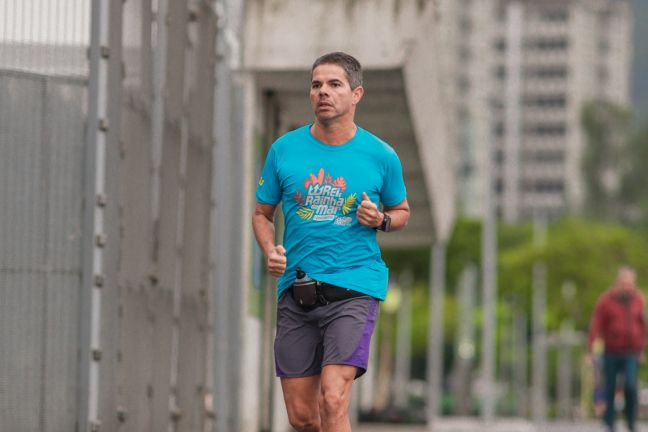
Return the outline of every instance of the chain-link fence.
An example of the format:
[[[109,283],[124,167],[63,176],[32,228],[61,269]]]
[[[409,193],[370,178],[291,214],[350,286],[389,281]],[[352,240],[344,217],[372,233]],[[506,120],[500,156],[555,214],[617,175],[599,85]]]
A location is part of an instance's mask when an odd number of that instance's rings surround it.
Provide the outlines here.
[[[210,305],[216,254],[209,239],[215,222],[227,208],[218,208],[212,186],[219,181],[213,153],[219,142],[214,123],[218,62],[216,42],[228,15],[241,2],[144,0],[0,0],[0,199],[3,205],[0,219],[0,430],[5,431],[189,431],[210,430],[213,426],[212,388],[214,361],[212,309]]]

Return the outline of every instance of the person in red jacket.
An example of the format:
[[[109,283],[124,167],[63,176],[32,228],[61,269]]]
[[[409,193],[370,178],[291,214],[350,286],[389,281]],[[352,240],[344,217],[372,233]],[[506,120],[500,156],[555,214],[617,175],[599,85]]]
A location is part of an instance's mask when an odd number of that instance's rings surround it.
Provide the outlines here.
[[[606,406],[603,418],[605,424],[610,432],[614,430],[615,411],[614,400],[615,389],[618,374],[624,375],[625,414],[629,430],[635,432],[635,423],[637,407],[637,384],[639,361],[642,356],[645,345],[646,331],[644,316],[644,297],[642,293],[636,286],[636,275],[633,269],[625,266],[619,270],[615,285],[601,294],[597,302],[592,318],[589,336],[589,346],[591,351],[593,342],[597,338],[601,338],[604,343],[604,358],[603,362],[604,388]]]

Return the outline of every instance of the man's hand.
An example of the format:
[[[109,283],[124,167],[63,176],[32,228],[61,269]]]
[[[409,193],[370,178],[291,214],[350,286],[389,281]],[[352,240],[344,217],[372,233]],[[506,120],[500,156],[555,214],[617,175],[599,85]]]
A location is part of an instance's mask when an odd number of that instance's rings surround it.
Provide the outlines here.
[[[588,352],[585,356],[585,362],[588,367],[593,367],[594,365],[594,358],[592,354]]]
[[[357,209],[356,216],[359,223],[365,226],[373,228],[380,226],[383,220],[384,216],[378,209],[377,205],[371,201],[367,194],[364,191],[362,194],[362,201],[359,205]]]
[[[276,277],[280,277],[284,273],[286,269],[287,259],[285,255],[286,251],[282,245],[278,245],[269,251],[267,258],[267,265],[268,271],[272,276]]]

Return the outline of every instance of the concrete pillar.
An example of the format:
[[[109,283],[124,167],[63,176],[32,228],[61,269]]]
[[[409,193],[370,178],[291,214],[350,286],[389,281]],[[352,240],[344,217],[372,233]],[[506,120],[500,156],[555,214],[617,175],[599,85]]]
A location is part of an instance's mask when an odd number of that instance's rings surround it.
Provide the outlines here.
[[[485,144],[487,157],[484,179],[484,212],[482,228],[482,311],[483,320],[482,327],[481,378],[483,384],[482,393],[482,417],[485,422],[492,422],[494,415],[496,398],[495,389],[495,351],[496,339],[495,335],[496,317],[496,271],[497,243],[496,232],[497,226],[495,214],[493,191],[493,172],[492,143],[490,139],[486,139]]]
[[[564,419],[568,419],[572,417],[572,402],[571,387],[573,371],[572,368],[572,341],[570,340],[573,333],[571,322],[563,322],[560,329],[558,349],[558,359],[557,364],[558,368],[557,375],[557,384],[558,416]]]
[[[213,382],[216,431],[240,430],[239,399],[240,347],[239,342],[241,333],[240,291],[240,280],[238,272],[241,246],[237,240],[236,228],[241,223],[237,208],[232,205],[235,189],[231,186],[239,183],[242,170],[238,166],[240,149],[234,143],[234,126],[233,78],[230,63],[233,53],[227,38],[230,32],[226,0],[212,0],[212,10],[216,15],[218,25],[214,53],[217,60],[214,70],[215,75],[214,98],[214,124],[212,134],[212,160],[210,234],[210,264],[211,310],[214,333]],[[229,226],[233,229],[222,229]]]
[[[374,400],[377,377],[377,370],[378,366],[377,361],[378,334],[375,331],[370,348],[368,363],[368,369],[365,375],[358,382],[360,396],[359,399],[359,410],[367,412],[371,411],[374,405]]]
[[[547,363],[546,330],[544,317],[546,306],[546,266],[543,262],[537,261],[533,267],[532,303],[533,335],[533,376],[532,399],[532,415],[534,422],[541,423],[546,420],[547,410],[546,402],[547,386]],[[534,222],[534,242],[537,248],[541,248],[546,241],[546,221],[542,216],[536,215]]]
[[[457,338],[457,347],[455,355],[455,364],[453,370],[453,392],[456,403],[454,415],[464,416],[469,415],[471,407],[470,403],[471,389],[471,374],[475,353],[475,324],[474,320],[475,298],[478,274],[475,264],[470,264],[463,269],[459,282],[458,291],[458,315],[460,319],[458,323]]]
[[[445,264],[446,246],[443,241],[436,241],[432,248],[430,258],[430,283],[428,341],[427,376],[428,386],[427,423],[431,428],[441,414],[443,357],[443,311],[445,280]]]
[[[412,315],[411,292],[411,286],[407,286],[401,285],[401,297],[397,317],[396,355],[394,373],[394,404],[397,409],[406,409],[408,402],[408,390],[410,378],[411,362],[411,339]]]
[[[513,362],[514,388],[514,392],[517,404],[517,413],[519,417],[526,417],[528,413],[528,357],[527,353],[528,345],[527,338],[528,324],[527,315],[518,310],[514,315],[514,358]]]

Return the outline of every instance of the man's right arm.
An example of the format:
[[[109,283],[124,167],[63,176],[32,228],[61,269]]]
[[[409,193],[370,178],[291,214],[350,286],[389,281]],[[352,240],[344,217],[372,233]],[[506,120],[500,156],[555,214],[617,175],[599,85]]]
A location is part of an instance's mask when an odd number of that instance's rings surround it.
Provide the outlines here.
[[[263,252],[266,257],[266,262],[269,273],[275,277],[279,277],[285,272],[287,260],[286,261],[285,250],[283,246],[275,244],[274,214],[276,209],[276,205],[257,203],[253,214],[252,223],[256,239]]]
[[[602,309],[603,297],[601,296],[597,301],[592,315],[589,332],[588,343],[588,352],[592,353],[594,341],[602,335]]]

